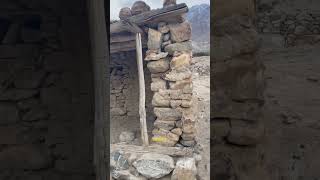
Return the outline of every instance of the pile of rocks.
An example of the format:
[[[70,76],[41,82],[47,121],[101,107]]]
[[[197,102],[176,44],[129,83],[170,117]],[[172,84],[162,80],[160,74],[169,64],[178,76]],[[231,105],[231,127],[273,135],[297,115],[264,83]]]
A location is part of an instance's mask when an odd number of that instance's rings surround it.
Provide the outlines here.
[[[162,22],[158,24],[158,29],[149,28],[148,33],[148,50],[145,59],[148,63],[147,66],[151,74],[152,81],[151,85],[151,89],[154,93],[152,104],[154,107],[154,113],[156,117],[154,124],[155,129],[152,132],[153,136],[152,141],[155,143],[167,146],[175,146],[179,142],[184,146],[193,146],[195,143],[194,139],[195,135],[194,120],[190,111],[190,108],[192,104],[192,74],[190,68],[192,55],[191,36],[191,27],[189,23],[185,22],[173,24],[169,24]]]
[[[263,4],[258,4],[259,8],[258,15],[258,31],[262,33],[280,34],[284,36],[286,41],[286,45],[294,45],[296,39],[303,37],[308,37],[312,36],[315,40],[319,40],[320,30],[320,16],[319,12],[316,12],[308,10],[304,10],[288,11],[282,10],[276,6],[269,5],[270,7]]]
[[[119,151],[113,151],[110,156],[110,163],[111,171],[110,176],[114,179],[133,179],[137,180],[158,179],[184,180],[195,180],[196,178],[197,170],[196,165],[198,161],[195,157],[174,158],[170,156],[161,154],[152,153],[138,154],[130,153],[126,153]]]

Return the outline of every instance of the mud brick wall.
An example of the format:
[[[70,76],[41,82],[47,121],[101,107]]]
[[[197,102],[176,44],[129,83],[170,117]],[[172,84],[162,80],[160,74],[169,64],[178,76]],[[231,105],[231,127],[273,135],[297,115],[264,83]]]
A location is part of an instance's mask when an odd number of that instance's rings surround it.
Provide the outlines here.
[[[257,11],[258,31],[262,33],[273,34],[279,34],[283,36],[285,41],[285,46],[291,46],[296,44],[302,41],[309,43],[315,43],[320,41],[320,11],[319,2],[311,1],[307,3],[303,1],[299,0],[292,1],[291,3],[274,0],[258,0],[257,3]]]
[[[93,92],[92,67],[89,52],[89,48],[87,19],[82,1],[70,1],[62,4],[62,1],[1,1],[0,6],[0,130],[0,180],[17,179],[33,180],[82,179],[95,179],[92,165],[93,147]]]
[[[211,149],[212,152],[211,161],[212,168],[211,175],[214,179],[235,179],[244,180],[263,179],[268,177],[263,166],[263,154],[260,145],[263,142],[264,130],[262,111],[264,100],[264,76],[263,78],[264,67],[256,54],[258,47],[258,34],[254,24],[254,6],[253,1],[245,0],[238,1],[236,4],[232,5],[233,0],[225,1],[220,0],[213,3],[214,8],[211,21],[213,29],[211,46],[212,50],[211,59],[212,74],[211,83],[212,90],[211,99],[211,140],[212,144]]]

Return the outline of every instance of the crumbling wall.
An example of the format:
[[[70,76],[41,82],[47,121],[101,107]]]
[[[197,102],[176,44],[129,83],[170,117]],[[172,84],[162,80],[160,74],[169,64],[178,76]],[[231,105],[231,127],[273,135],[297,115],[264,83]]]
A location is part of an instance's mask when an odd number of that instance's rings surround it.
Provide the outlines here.
[[[320,14],[319,10],[320,5],[319,1],[312,0],[307,2],[300,0],[289,1],[269,0],[257,0],[257,8],[258,22],[257,26],[260,33],[269,34],[280,34],[284,39],[284,46],[292,46],[301,43],[310,43],[312,44],[320,41]]]
[[[95,179],[92,159],[93,155],[93,85],[91,60],[89,54],[88,28],[85,13],[84,1],[69,1],[65,3],[61,1],[15,1],[7,0],[0,3],[0,121],[0,180],[17,179],[43,180],[60,179]]]
[[[211,22],[213,30],[212,34],[211,43],[212,52],[211,57],[212,76],[211,81],[212,92],[211,97],[211,155],[211,162],[212,170],[210,173],[213,179],[225,180],[234,179],[244,180],[269,179],[264,167],[263,152],[261,146],[264,134],[264,120],[262,114],[264,99],[263,93],[264,89],[264,76],[263,78],[264,67],[256,54],[258,47],[258,35],[254,23],[255,16],[254,9],[254,1],[248,0],[244,0],[238,1],[237,5],[233,5],[232,1],[218,0],[213,3],[213,18]]]
[[[138,73],[136,57],[136,51],[125,51],[111,54],[110,65],[110,114],[111,122],[110,120],[111,134],[111,143],[119,142],[119,139],[121,132],[134,132],[135,144],[141,144],[140,139],[140,126],[138,102],[139,102],[139,88]],[[152,128],[152,118],[153,116],[151,107],[151,103],[152,93],[150,87],[146,87],[146,101],[147,121],[150,128]],[[145,70],[145,83],[150,85],[151,81],[150,74]]]

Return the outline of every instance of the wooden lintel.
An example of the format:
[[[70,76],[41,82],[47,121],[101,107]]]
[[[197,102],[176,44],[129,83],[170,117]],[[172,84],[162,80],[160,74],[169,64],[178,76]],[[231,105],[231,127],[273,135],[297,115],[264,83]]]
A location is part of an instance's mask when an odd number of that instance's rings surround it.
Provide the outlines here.
[[[193,154],[193,149],[191,148],[183,147],[185,148],[175,147],[155,146],[156,145],[146,146],[141,146],[122,144],[111,144],[110,151],[111,152],[117,151],[122,151],[126,153],[134,153],[138,154],[153,153],[162,154],[177,157],[191,157]]]

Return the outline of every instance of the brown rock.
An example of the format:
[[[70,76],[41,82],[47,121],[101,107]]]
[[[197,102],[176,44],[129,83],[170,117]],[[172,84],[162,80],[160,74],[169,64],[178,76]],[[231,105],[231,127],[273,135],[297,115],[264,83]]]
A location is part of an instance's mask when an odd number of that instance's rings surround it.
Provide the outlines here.
[[[169,71],[169,61],[166,59],[161,59],[157,61],[152,61],[147,64],[147,66],[150,72],[153,73],[162,73],[167,71],[168,69]]]
[[[154,108],[154,112],[155,114],[158,118],[159,119],[163,120],[172,121],[180,120],[182,116],[182,114],[179,110],[175,109],[167,108]]]
[[[166,58],[168,54],[167,52],[160,52],[160,53],[156,51],[157,52],[153,51],[151,51],[147,50],[150,51],[146,53],[146,56],[144,60],[147,61],[154,61]]]
[[[177,108],[178,107],[182,104],[182,100],[171,100],[170,102],[170,106],[173,108]]]
[[[149,28],[148,35],[148,43],[147,43],[149,51],[150,50],[160,50],[162,42],[162,33],[158,31],[151,28]]]
[[[170,105],[170,99],[166,98],[167,97],[161,96],[162,95],[158,92],[156,92],[153,97],[152,101],[152,105],[155,107],[169,107]]]
[[[181,136],[183,140],[190,141],[194,140],[195,138],[195,134],[193,133],[186,133],[184,132]]]
[[[184,68],[182,69],[176,70],[172,70],[168,73],[166,73],[164,79],[170,81],[180,81],[191,78],[192,74],[189,68]]]
[[[176,167],[173,172],[172,175],[171,180],[195,180],[196,178],[197,170],[196,166],[196,162],[194,158],[181,158],[180,160],[179,158],[176,164]]]
[[[190,100],[182,100],[181,107],[188,108],[192,106],[192,100],[188,101]]]
[[[170,29],[169,28],[167,25],[168,24],[164,22],[160,22],[158,25],[158,31],[159,31],[164,34],[169,32]]]
[[[161,89],[167,89],[166,81],[162,79],[158,78],[152,78],[151,89],[151,91],[156,92],[160,90]]]
[[[149,6],[143,1],[137,1],[132,5],[131,10],[132,15],[135,15],[140,14],[144,12],[150,11],[150,6]]]
[[[179,43],[174,43],[166,46],[165,48],[165,52],[167,52],[170,54],[168,55],[173,55],[175,51],[185,52],[189,52],[192,51],[192,45],[191,41],[187,41]]]
[[[128,18],[132,16],[131,9],[129,7],[125,7],[121,9],[119,13],[119,18],[122,20]]]
[[[175,126],[175,121],[166,121],[156,120],[154,123],[154,127],[161,129],[168,130],[172,130]]]
[[[170,63],[170,67],[171,69],[175,69],[188,68],[190,66],[191,62],[191,55],[186,53],[184,53],[179,56],[173,58]]]
[[[195,133],[196,129],[195,128],[195,121],[190,119],[187,119],[183,118],[182,121],[182,129],[184,133]]]
[[[176,129],[172,129],[171,132],[179,136],[181,136],[182,132],[182,129],[180,128],[174,128]]]
[[[182,42],[187,41],[191,39],[191,26],[189,22],[182,22],[184,23],[176,24],[170,24],[168,25],[170,30],[171,38],[172,42]]]
[[[163,5],[163,7],[173,6],[176,5],[176,0],[164,0]]]

